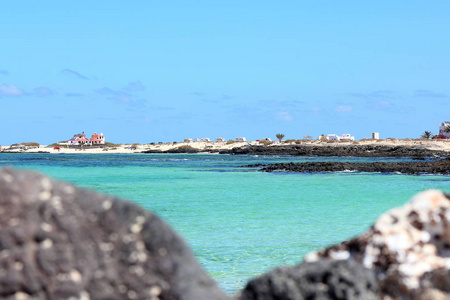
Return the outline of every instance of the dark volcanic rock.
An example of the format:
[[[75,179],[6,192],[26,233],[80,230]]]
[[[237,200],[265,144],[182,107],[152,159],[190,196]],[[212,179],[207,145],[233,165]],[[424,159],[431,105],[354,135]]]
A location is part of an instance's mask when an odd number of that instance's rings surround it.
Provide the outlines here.
[[[302,156],[346,156],[369,157],[411,157],[418,160],[422,160],[428,157],[445,157],[449,155],[448,152],[401,146],[357,145],[302,145],[252,146],[245,146],[237,148],[219,150],[217,149],[197,149],[187,145],[163,151],[159,150],[149,150],[138,152],[141,153],[212,153],[239,155],[279,155]]]
[[[295,172],[334,172],[351,171],[372,172],[393,173],[398,172],[406,174],[420,174],[424,173],[429,174],[450,174],[450,160],[446,159],[445,160],[433,161],[398,162],[385,162],[363,163],[337,162],[317,162],[295,163],[284,163],[264,165],[259,164],[255,165],[248,165],[243,167],[262,167],[261,172],[274,172],[278,171]]]
[[[167,151],[167,153],[197,153],[201,152],[197,149],[190,146],[179,146],[181,147],[174,148]]]
[[[165,151],[159,150],[147,150],[139,152],[141,153],[189,153],[187,154],[194,153],[205,152],[209,152],[208,150],[200,151],[199,149],[189,146],[181,146],[179,147],[170,149]]]
[[[5,299],[203,299],[229,299],[202,269],[182,239],[162,221],[156,216],[134,205],[115,198],[76,188],[72,185],[56,181],[34,172],[0,169],[0,298]]]
[[[393,209],[379,217],[375,223],[366,232],[355,238],[306,255],[304,260],[310,262],[328,260],[332,261],[347,260],[356,260],[375,272],[383,299],[450,299],[450,200],[448,195],[436,190],[428,190],[415,196],[412,200],[401,207]]]
[[[287,145],[285,146],[249,146],[227,150],[223,150],[218,153],[223,154],[233,154],[240,155],[244,154],[249,155],[282,155],[305,156],[346,156],[369,157],[415,157],[419,158],[428,157],[436,157],[447,156],[449,152],[439,151],[401,146],[389,146],[367,145],[339,145],[327,146],[323,145],[319,146],[313,145]]]
[[[376,299],[380,299],[377,282],[374,273],[370,270],[365,268],[360,264],[354,261],[320,261],[312,263],[303,263],[294,267],[284,267],[275,269],[270,272],[250,281],[242,292],[240,296],[239,300],[268,300],[272,299],[283,300],[318,299],[363,299],[367,300]]]

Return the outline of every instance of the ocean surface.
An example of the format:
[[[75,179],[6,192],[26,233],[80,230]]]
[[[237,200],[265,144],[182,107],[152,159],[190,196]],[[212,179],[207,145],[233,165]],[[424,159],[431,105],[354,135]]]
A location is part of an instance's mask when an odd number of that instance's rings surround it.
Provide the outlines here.
[[[252,168],[238,168],[243,165],[261,163],[322,161],[343,161],[362,162],[385,161],[404,161],[408,159],[390,158],[251,156],[184,154],[11,154],[0,153],[0,167],[11,167],[37,170],[58,179],[68,181],[82,187],[125,198],[159,215],[183,236],[202,265],[223,289],[231,294],[242,288],[247,280],[280,265],[299,263],[307,252],[353,237],[368,228],[380,214],[394,207],[402,205],[416,193],[431,188],[450,192],[450,176],[388,174],[351,172],[310,174],[296,173],[261,173]]]

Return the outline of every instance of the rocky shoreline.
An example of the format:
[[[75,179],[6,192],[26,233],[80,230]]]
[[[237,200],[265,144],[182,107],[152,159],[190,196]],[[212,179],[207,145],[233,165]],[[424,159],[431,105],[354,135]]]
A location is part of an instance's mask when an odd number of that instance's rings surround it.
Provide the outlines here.
[[[278,172],[282,171],[287,172],[317,173],[324,172],[340,172],[349,171],[368,172],[391,173],[414,174],[414,175],[425,174],[431,174],[450,175],[450,159],[442,159],[444,160],[430,161],[406,162],[381,162],[365,163],[343,162],[316,162],[294,163],[262,164],[246,165],[241,167],[259,167],[261,172]]]
[[[227,149],[200,149],[189,146],[183,146],[166,150],[149,150],[139,152],[141,153],[210,153],[236,155],[277,155],[300,156],[319,156],[323,157],[334,156],[342,157],[346,156],[357,157],[410,157],[420,159],[431,157],[437,158],[450,156],[448,151],[432,150],[422,147],[415,147],[399,145],[392,146],[382,145],[318,145],[307,144],[303,145],[278,145],[274,146],[254,145],[249,145]]]
[[[251,146],[219,151],[219,154],[248,155],[280,155],[303,156],[332,156],[373,157],[411,157],[415,158],[436,157],[445,157],[449,155],[449,153],[445,151],[431,150],[424,148],[417,147],[399,146],[371,145],[334,145],[330,146],[322,145],[285,145],[281,146]]]

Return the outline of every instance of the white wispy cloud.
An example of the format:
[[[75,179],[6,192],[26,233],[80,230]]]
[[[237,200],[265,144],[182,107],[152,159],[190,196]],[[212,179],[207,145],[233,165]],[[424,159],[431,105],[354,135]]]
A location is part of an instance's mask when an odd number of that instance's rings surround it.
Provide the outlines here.
[[[34,89],[33,93],[34,95],[42,97],[54,95],[56,93],[53,90],[48,87],[42,86]]]
[[[136,82],[130,82],[124,89],[124,90],[132,92],[140,91],[145,90],[145,86],[139,81],[134,81]]]
[[[443,93],[436,92],[428,90],[417,90],[414,92],[414,96],[417,97],[435,98],[446,98],[449,96]]]
[[[231,100],[235,98],[236,97],[229,95],[225,94],[221,96],[220,99],[221,100]]]
[[[323,110],[323,108],[316,106],[314,107],[309,108],[310,111],[313,112],[319,112]]]
[[[155,121],[153,118],[147,117],[142,117],[144,118],[140,118],[134,119],[135,122],[142,123],[151,123]]]
[[[395,102],[397,101],[383,100],[375,100],[367,103],[367,108],[371,111],[379,111],[397,114],[407,114],[411,113],[415,111],[415,109],[413,106],[403,105],[400,103]]]
[[[276,117],[278,120],[287,121],[292,121],[293,119],[293,118],[292,114],[288,111],[280,111],[276,113]]]
[[[353,107],[349,105],[342,105],[335,107],[335,111],[340,112],[349,112],[353,111]]]
[[[202,97],[208,95],[206,93],[199,91],[201,92],[198,91],[196,92],[192,92],[191,94],[195,96]]]
[[[364,93],[349,93],[349,95],[357,98],[370,99],[390,98],[396,97],[395,96],[394,92],[387,90],[377,90],[379,91],[375,91]]]
[[[100,94],[107,96],[107,99],[110,100],[117,102],[127,103],[132,102],[133,98],[133,97],[130,93],[118,90],[114,90],[107,87],[103,87],[102,89],[96,91]]]
[[[402,105],[404,99],[402,95],[396,92],[388,90],[379,90],[375,91],[366,93],[351,93],[348,95],[358,98],[364,99],[365,108],[371,111],[380,111],[390,113],[404,114],[408,114],[415,111],[414,106]],[[417,94],[421,95],[425,95],[425,91],[422,91]]]
[[[81,74],[80,73],[70,69],[63,69],[62,71],[61,69],[61,74],[62,74],[69,77],[84,80],[89,80],[89,78]]]
[[[21,96],[26,95],[26,92],[21,89],[15,85],[11,84],[2,84],[4,85],[0,85],[0,96],[4,96],[6,97],[13,96]]]
[[[130,107],[135,108],[142,108],[146,107],[148,101],[144,99],[138,97],[130,93],[126,92],[122,90],[115,90],[108,87],[104,87],[96,92],[98,93],[106,96],[106,99],[113,102],[126,104]]]
[[[389,111],[394,109],[394,104],[387,100],[379,100],[375,101],[372,101],[370,104],[370,109],[372,110],[376,110]]]
[[[80,93],[68,92],[70,93],[66,93],[65,96],[68,97],[81,97],[85,95]]]
[[[260,100],[262,101],[258,101],[258,105],[268,108],[288,109],[294,109],[305,103],[303,101],[299,101],[283,100],[284,101],[276,100]]]

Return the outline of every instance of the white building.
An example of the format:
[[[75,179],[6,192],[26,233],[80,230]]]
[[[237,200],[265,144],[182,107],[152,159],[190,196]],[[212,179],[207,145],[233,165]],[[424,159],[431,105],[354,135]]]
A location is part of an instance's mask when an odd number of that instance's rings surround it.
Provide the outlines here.
[[[340,139],[340,137],[336,134],[328,134],[326,137],[327,140],[334,140],[339,141]]]
[[[208,138],[201,138],[201,142],[210,142],[212,141]]]
[[[237,137],[236,140],[236,142],[246,142],[246,138],[244,137]]]
[[[351,134],[343,134],[340,139],[342,140],[353,141],[355,140],[355,137],[350,135]]]
[[[191,143],[192,141],[192,139],[191,138],[188,138],[184,139],[184,142],[187,143]]]
[[[221,137],[216,137],[215,142],[225,142],[226,141],[225,138]]]
[[[88,145],[92,144],[90,142],[85,136],[84,132],[78,134],[76,134],[70,139],[67,141],[69,145],[77,146],[80,145]]]
[[[200,139],[196,138],[192,141],[195,142],[200,142]]]
[[[445,128],[450,127],[450,121],[445,121],[441,123],[439,127],[439,135],[442,135],[447,138],[450,138],[450,134],[449,132],[445,132]]]
[[[379,138],[379,132],[373,132],[372,135],[372,139],[374,139],[378,140]]]
[[[325,136],[323,135],[318,137],[320,138],[317,139],[324,141],[328,141],[326,140],[333,141],[341,141],[339,140],[346,141],[354,141],[355,139],[355,137],[350,134],[342,134],[342,136],[338,136],[337,134],[329,134]]]
[[[272,140],[269,138],[262,138],[261,141],[271,142]]]

